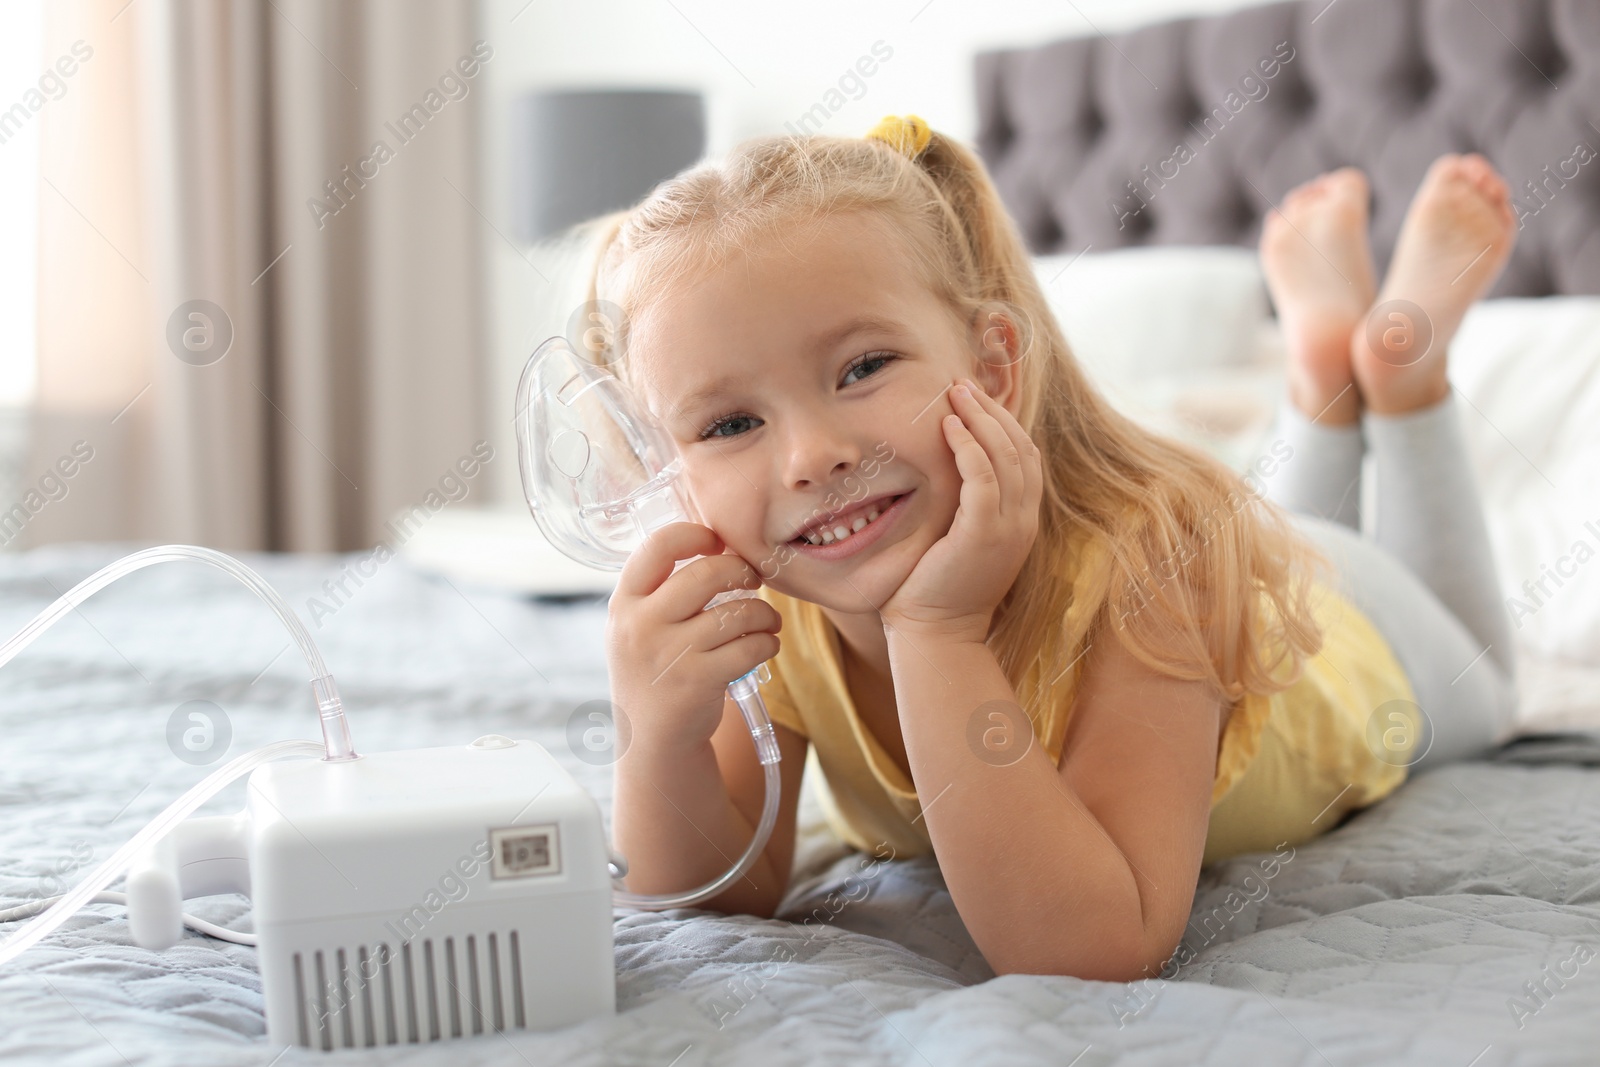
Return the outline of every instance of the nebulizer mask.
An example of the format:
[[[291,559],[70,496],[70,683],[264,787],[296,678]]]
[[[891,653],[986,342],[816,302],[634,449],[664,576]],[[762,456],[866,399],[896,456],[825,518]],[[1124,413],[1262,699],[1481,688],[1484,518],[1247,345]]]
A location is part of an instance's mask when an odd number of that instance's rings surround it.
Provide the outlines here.
[[[718,879],[682,893],[642,896],[620,888],[627,861],[611,850],[597,803],[541,744],[493,734],[447,747],[361,754],[354,749],[337,686],[299,617],[261,577],[234,558],[206,548],[177,545],[137,551],[84,579],[0,647],[0,668],[89,596],[134,570],[166,561],[197,561],[222,569],[256,593],[284,623],[306,659],[323,741],[279,741],[232,759],[170,805],[67,894],[0,912],[0,924],[33,918],[0,943],[0,967],[9,964],[88,903],[126,903],[131,936],[143,948],[164,949],[179,941],[183,925],[257,948],[270,1041],[326,1049],[419,1042],[516,1028],[552,1029],[615,1011],[612,906],[651,909],[689,906],[716,895],[753,867],[770,837],[779,805],[779,753],[759,690],[766,665],[730,683],[729,690],[747,720],[766,775],[767,797],[757,832],[740,860]],[[671,440],[639,412],[615,377],[578,357],[564,339],[552,338],[534,351],[519,384],[515,422],[524,489],[537,523],[554,545],[579,562],[616,570],[648,532],[685,516],[673,482],[679,472]],[[185,898],[236,892],[252,897],[254,934],[226,930],[182,913]],[[191,817],[208,799],[248,773],[245,809],[231,815]],[[126,873],[125,893],[107,888]]]

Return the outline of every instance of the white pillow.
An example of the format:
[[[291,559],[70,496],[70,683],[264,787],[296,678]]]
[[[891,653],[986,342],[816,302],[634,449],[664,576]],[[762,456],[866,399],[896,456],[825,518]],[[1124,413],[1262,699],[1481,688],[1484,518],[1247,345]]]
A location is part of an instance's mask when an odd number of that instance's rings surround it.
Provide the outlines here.
[[[1482,301],[1469,311],[1450,350],[1450,377],[1462,399],[1462,423],[1483,498],[1503,590],[1519,647],[1539,655],[1600,666],[1600,297],[1549,297]]]
[[[1248,248],[1156,246],[1103,252],[1035,257],[1035,267],[1042,287],[1075,355],[1100,381],[1132,381],[1151,373],[1192,372],[1207,368],[1256,364],[1259,324],[1269,318],[1269,303],[1256,251]]]
[[[1034,258],[1035,271],[1075,357],[1118,410],[1152,429],[1201,447],[1241,472],[1253,458],[1254,445],[1269,426],[1282,388],[1283,347],[1269,304],[1256,252],[1243,247],[1166,246]]]

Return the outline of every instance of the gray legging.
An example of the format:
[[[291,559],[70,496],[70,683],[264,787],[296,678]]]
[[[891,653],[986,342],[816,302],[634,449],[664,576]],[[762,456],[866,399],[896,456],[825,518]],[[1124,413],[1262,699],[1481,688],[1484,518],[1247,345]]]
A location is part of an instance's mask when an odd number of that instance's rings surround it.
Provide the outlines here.
[[[1514,650],[1478,492],[1472,475],[1453,391],[1436,405],[1400,415],[1363,414],[1360,425],[1332,427],[1311,421],[1285,398],[1257,458],[1273,457],[1262,480],[1268,497],[1292,512],[1295,524],[1337,564],[1342,593],[1382,632],[1407,674],[1427,724],[1417,749],[1426,753],[1411,765],[1413,775],[1445,762],[1479,755],[1510,737],[1516,707]],[[1375,514],[1367,518],[1370,539],[1362,536],[1361,473],[1364,446],[1373,453]]]

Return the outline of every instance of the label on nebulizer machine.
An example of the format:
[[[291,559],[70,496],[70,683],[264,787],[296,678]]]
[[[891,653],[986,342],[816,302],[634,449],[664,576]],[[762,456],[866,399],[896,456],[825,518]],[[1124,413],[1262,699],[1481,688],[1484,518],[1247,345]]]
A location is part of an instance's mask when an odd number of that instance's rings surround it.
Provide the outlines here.
[[[491,879],[520,878],[561,873],[559,827],[556,823],[543,825],[510,827],[490,830],[489,837],[492,850],[491,865]]]

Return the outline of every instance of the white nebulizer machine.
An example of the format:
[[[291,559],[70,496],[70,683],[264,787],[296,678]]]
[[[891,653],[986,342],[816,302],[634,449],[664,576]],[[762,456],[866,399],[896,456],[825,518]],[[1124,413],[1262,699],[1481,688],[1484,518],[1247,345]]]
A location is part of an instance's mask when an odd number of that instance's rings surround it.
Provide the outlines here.
[[[1,667],[81,601],[127,573],[163,561],[193,560],[217,566],[256,591],[288,628],[308,663],[324,740],[277,742],[235,758],[179,798],[66,895],[0,912],[0,923],[33,917],[0,944],[2,967],[90,902],[126,903],[131,937],[144,948],[164,949],[179,941],[182,926],[258,948],[269,1041],[329,1050],[427,1041],[518,1028],[552,1030],[616,1011],[611,909],[686,907],[714,896],[748,872],[770,839],[779,801],[779,752],[758,685],[769,677],[764,664],[728,685],[749,726],[766,776],[766,800],[754,837],[736,864],[708,884],[672,895],[637,895],[620,888],[627,861],[610,849],[598,804],[539,743],[493,735],[438,748],[357,754],[334,681],[299,617],[260,576],[226,554],[188,545],[134,552],[81,582],[0,647]],[[581,357],[561,338],[551,338],[531,355],[519,384],[515,422],[524,492],[539,526],[553,544],[577,561],[616,571],[654,528],[687,517],[673,484],[679,469],[672,440],[634,405],[616,377]],[[182,913],[183,899],[221,893],[245,893],[252,899],[254,935],[220,928]],[[248,773],[245,809],[231,816],[188,817],[224,786]],[[707,607],[754,590],[720,594]],[[107,887],[126,872],[122,894]]]

